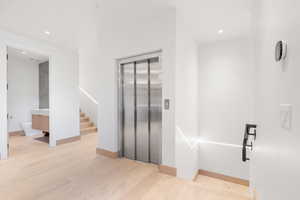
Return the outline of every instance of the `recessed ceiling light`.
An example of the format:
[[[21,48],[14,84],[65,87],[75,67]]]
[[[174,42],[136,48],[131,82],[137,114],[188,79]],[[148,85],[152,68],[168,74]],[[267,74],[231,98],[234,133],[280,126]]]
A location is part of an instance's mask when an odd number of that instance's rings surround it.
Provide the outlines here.
[[[43,32],[47,35],[50,35],[52,33],[50,31],[46,30]]]
[[[223,29],[220,29],[218,32],[218,34],[222,34],[224,32]]]
[[[24,55],[28,53],[25,51],[21,51],[21,55],[22,53]]]

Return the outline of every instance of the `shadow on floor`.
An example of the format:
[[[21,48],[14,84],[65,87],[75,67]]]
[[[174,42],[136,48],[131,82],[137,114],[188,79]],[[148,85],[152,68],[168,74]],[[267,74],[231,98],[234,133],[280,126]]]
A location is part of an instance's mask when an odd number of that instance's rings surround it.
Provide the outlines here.
[[[45,143],[49,144],[49,137],[47,136],[43,136],[41,137],[35,138],[34,140]]]

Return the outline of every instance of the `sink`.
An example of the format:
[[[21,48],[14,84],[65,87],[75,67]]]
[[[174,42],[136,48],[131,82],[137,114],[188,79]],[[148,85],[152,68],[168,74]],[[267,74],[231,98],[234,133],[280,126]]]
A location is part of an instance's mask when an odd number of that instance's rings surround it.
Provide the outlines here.
[[[49,109],[34,109],[31,111],[32,115],[40,115],[49,116]]]

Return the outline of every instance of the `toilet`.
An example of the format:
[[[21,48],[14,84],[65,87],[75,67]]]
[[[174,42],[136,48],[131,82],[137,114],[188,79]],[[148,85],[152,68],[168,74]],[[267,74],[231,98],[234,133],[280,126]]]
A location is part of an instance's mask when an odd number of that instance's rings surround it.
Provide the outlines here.
[[[25,136],[33,136],[41,133],[41,131],[39,130],[32,129],[32,122],[24,122],[26,123],[22,123],[22,128],[25,133]]]

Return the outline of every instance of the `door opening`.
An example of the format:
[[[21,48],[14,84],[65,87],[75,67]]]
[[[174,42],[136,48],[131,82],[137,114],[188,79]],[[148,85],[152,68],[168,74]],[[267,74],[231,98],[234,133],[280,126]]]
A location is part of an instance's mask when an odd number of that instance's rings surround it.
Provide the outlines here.
[[[49,144],[49,99],[49,57],[35,52],[15,48],[11,47],[7,47],[7,114],[8,152],[10,156],[15,154],[14,150],[23,147],[28,149],[31,146],[25,146],[32,143],[25,141],[41,142],[46,145]]]

